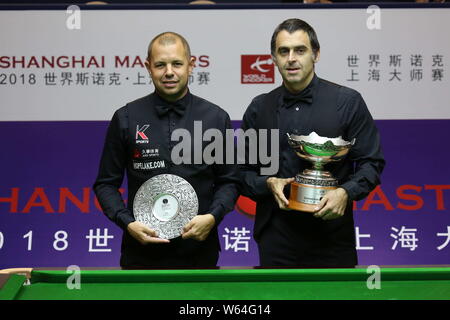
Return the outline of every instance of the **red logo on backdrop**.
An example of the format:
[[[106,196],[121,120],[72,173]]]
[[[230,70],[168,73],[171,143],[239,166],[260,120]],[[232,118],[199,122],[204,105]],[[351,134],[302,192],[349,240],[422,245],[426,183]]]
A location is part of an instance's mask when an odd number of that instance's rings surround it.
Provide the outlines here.
[[[254,217],[256,213],[256,202],[255,202],[249,198],[241,195],[238,199],[236,203],[235,208],[239,213],[252,217]]]
[[[271,55],[241,55],[241,84],[253,84],[270,83],[274,83],[275,81],[274,63],[273,63]]]

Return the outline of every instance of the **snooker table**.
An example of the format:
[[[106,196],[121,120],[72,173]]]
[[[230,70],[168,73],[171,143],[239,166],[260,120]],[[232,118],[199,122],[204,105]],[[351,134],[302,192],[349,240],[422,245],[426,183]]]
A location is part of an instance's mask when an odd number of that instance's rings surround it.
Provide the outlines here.
[[[24,275],[12,274],[0,274],[0,299],[50,300],[54,299],[63,300],[124,300],[128,299],[139,300],[294,300],[398,300],[450,300],[450,267],[380,267],[378,275],[380,280],[380,288],[368,289],[368,278],[374,276],[374,272],[362,267],[350,269],[236,269],[230,268],[198,270],[125,270],[116,269],[102,270],[89,270],[81,269],[78,275],[80,280],[80,289],[68,289],[67,282],[73,273],[67,273],[65,269],[59,270],[31,269],[29,282]]]

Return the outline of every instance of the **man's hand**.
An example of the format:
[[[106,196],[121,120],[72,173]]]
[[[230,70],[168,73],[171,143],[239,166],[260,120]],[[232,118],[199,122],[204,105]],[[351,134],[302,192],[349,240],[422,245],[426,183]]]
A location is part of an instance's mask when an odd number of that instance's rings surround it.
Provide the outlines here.
[[[318,205],[316,206],[316,212],[313,217],[321,218],[324,220],[330,220],[342,217],[344,215],[347,204],[348,196],[346,190],[342,188],[337,188],[337,189],[327,192]]]
[[[283,178],[269,177],[266,182],[269,188],[274,196],[276,201],[279,206],[280,209],[286,210],[290,210],[288,207],[289,203],[288,199],[285,196],[283,192],[284,187],[288,184],[289,184],[295,180],[294,178],[287,178],[285,179]]]
[[[183,231],[182,238],[185,239],[191,238],[200,241],[204,241],[207,237],[215,224],[215,217],[211,214],[206,214],[204,215],[198,215],[193,218],[189,223],[184,226]]]
[[[169,243],[170,241],[166,239],[164,239],[158,238],[157,232],[149,228],[140,222],[136,221],[133,222],[129,224],[128,223],[127,229],[131,236],[144,245],[150,243]]]

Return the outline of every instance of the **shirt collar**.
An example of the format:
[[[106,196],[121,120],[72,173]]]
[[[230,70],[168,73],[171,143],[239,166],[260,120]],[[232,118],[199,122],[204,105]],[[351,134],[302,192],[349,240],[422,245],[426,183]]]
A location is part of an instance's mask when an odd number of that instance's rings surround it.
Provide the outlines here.
[[[312,79],[305,89],[299,92],[294,94],[287,89],[284,84],[282,85],[281,104],[279,104],[287,108],[288,108],[297,103],[300,102],[312,104],[313,100],[314,89],[319,81],[319,79],[315,73]]]
[[[188,92],[180,99],[174,102],[170,102],[164,99],[155,91],[154,94],[154,105],[157,112],[160,117],[170,112],[173,112],[180,116],[183,116],[186,110],[190,104],[191,99],[191,95],[192,96],[188,88]]]

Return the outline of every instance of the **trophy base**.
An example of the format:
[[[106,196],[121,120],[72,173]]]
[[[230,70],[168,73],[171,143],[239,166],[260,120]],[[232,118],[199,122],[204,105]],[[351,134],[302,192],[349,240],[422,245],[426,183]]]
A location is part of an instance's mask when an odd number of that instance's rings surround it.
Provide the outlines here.
[[[311,213],[316,211],[314,208],[319,204],[322,198],[325,194],[331,190],[334,190],[338,187],[334,185],[323,186],[306,184],[295,181],[291,183],[291,188],[289,200],[289,204],[288,208],[298,211]],[[331,183],[336,185],[337,183]]]
[[[316,211],[314,208],[316,207],[316,205],[310,204],[306,204],[295,200],[289,199],[289,204],[288,208],[292,210],[309,213],[312,213]]]

